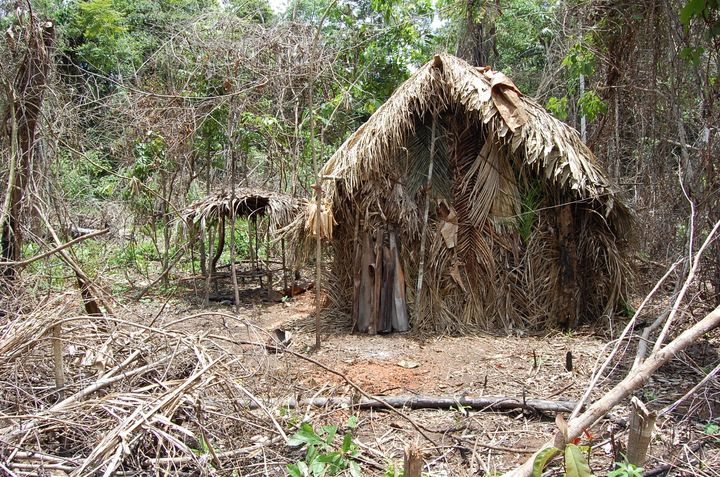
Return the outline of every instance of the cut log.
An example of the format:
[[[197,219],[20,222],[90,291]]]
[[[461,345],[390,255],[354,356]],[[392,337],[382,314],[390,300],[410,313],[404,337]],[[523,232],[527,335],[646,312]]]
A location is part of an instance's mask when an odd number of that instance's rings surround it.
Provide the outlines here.
[[[289,408],[304,407],[322,407],[329,406],[352,407],[359,409],[387,408],[386,403],[395,408],[424,409],[448,409],[461,407],[481,411],[497,412],[502,411],[524,410],[549,413],[558,412],[569,412],[576,406],[576,401],[528,399],[524,400],[516,397],[491,396],[477,397],[463,397],[459,398],[443,396],[403,395],[399,396],[381,396],[354,400],[349,397],[320,397],[305,399],[299,401],[293,398],[274,400],[271,405],[281,406]],[[260,408],[256,403],[249,401],[244,404],[251,409]]]
[[[416,444],[412,444],[405,447],[404,458],[403,477],[421,477],[423,466],[423,461],[421,452]]]

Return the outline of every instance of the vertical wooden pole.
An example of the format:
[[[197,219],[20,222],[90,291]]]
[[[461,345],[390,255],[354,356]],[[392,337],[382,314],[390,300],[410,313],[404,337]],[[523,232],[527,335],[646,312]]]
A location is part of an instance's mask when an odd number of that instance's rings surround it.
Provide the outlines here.
[[[356,331],[358,326],[360,307],[360,300],[362,261],[362,247],[359,240],[360,218],[359,209],[356,211],[355,218],[353,242],[353,267],[352,271],[353,275],[353,303],[351,328],[351,332]]]
[[[437,117],[433,114],[432,122],[430,155],[427,180],[425,188],[426,199],[423,216],[423,224],[421,234],[421,239],[419,255],[418,277],[417,281],[415,301],[415,307],[416,319],[419,312],[419,307],[421,292],[423,284],[425,261],[425,255],[426,237],[429,214],[429,210],[432,193],[432,182],[436,141]]]
[[[230,245],[230,256],[231,278],[233,286],[234,298],[234,313],[239,314],[239,288],[236,267],[236,232],[237,214],[235,202],[236,198],[236,190],[235,190],[237,178],[236,166],[235,143],[234,137],[237,120],[237,111],[234,105],[234,95],[230,101],[231,114],[230,117],[230,124],[228,125],[229,155],[231,170],[231,183],[230,212],[231,216]]]
[[[315,123],[314,100],[314,87],[316,79],[316,73],[313,68],[310,75],[310,79],[308,87],[308,105],[310,116],[310,136],[311,156],[314,176],[316,180],[314,188],[315,189],[316,219],[316,253],[315,302],[315,323],[316,327],[315,342],[315,350],[320,350],[321,346],[321,323],[320,319],[321,297],[322,244],[321,210],[322,202],[322,178],[320,175],[317,160],[315,146]],[[318,43],[321,30],[324,23],[330,13],[331,9],[335,7],[337,0],[333,0],[326,8],[317,26],[309,54],[314,55]]]
[[[381,303],[381,295],[383,260],[383,248],[384,230],[380,227],[376,233],[374,248],[375,254],[375,259],[373,271],[373,279],[372,312],[370,325],[368,332],[371,336],[378,332],[380,323]]]
[[[392,315],[392,326],[393,330],[403,332],[409,330],[409,323],[406,306],[405,283],[405,277],[397,244],[396,232],[391,230],[389,237],[391,256],[394,261],[394,281],[392,289],[393,310]]]

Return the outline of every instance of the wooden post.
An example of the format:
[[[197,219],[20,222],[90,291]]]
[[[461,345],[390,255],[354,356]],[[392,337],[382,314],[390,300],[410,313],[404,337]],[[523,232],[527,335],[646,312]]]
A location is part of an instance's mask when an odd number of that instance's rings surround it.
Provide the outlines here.
[[[418,274],[415,299],[415,309],[416,319],[418,318],[420,297],[423,284],[425,261],[425,255],[426,237],[429,214],[429,210],[432,193],[432,183],[435,149],[437,137],[437,117],[433,114],[432,122],[430,152],[428,174],[425,189],[426,198],[423,216],[423,223],[421,231],[419,257]]]
[[[394,264],[395,269],[392,299],[393,301],[392,326],[394,330],[403,332],[409,330],[409,323],[406,306],[405,283],[405,277],[400,258],[395,231],[391,230],[389,237],[391,254]]]
[[[63,363],[61,332],[61,325],[58,324],[52,327],[52,342],[54,362],[54,369],[56,389],[58,394],[58,401],[62,401],[63,397],[65,382]]]
[[[353,244],[353,303],[351,332],[355,332],[357,329],[359,319],[360,305],[361,275],[362,269],[362,246],[359,237],[359,209],[357,209],[355,217]]]
[[[358,310],[357,323],[356,327],[358,332],[368,332],[373,318],[373,281],[374,275],[373,270],[375,262],[375,255],[373,249],[372,240],[369,232],[363,232],[361,253],[359,271],[360,269],[360,279],[359,290],[357,299],[358,303]]]
[[[558,240],[559,250],[561,291],[562,301],[559,319],[560,323],[568,329],[575,329],[578,319],[577,274],[577,246],[572,205],[568,204],[560,207],[558,215]]]
[[[383,251],[384,231],[381,227],[377,229],[374,247],[375,259],[373,271],[374,272],[373,281],[372,308],[372,312],[370,326],[367,332],[371,335],[376,334],[379,328],[381,308],[380,306],[383,260]]]
[[[421,453],[416,444],[412,444],[405,447],[403,474],[404,477],[421,477],[421,473],[423,468],[423,462]]]
[[[631,412],[630,423],[627,447],[627,461],[637,466],[642,466],[645,462],[657,416],[655,412],[650,412],[642,402],[636,397],[631,398]]]

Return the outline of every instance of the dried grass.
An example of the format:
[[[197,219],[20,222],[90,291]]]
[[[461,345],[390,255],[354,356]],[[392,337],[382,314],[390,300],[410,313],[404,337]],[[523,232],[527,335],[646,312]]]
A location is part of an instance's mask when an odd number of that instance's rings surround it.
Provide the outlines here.
[[[51,469],[59,475],[120,475],[124,472],[159,475],[212,475],[264,464],[276,474],[281,474],[288,461],[284,427],[278,424],[279,410],[249,405],[252,402],[271,402],[274,377],[268,373],[267,352],[263,344],[269,339],[265,332],[248,325],[240,340],[258,345],[245,345],[184,326],[190,320],[220,319],[212,313],[203,313],[160,326],[150,327],[122,319],[63,315],[64,308],[55,299],[52,306],[41,306],[21,319],[5,322],[0,331],[0,460],[7,469],[40,472]],[[66,385],[60,393],[54,389],[50,329],[61,324]],[[276,386],[287,393],[288,386]]]

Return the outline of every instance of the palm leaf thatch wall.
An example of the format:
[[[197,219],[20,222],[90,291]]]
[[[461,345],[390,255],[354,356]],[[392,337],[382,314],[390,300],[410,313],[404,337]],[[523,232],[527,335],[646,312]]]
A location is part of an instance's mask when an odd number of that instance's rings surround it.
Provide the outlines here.
[[[579,320],[596,318],[612,313],[622,297],[628,269],[622,250],[631,225],[631,216],[575,130],[551,116],[535,102],[523,96],[506,76],[485,68],[476,68],[451,55],[440,55],[421,68],[393,94],[387,102],[337,150],[323,168],[323,235],[332,246],[333,258],[329,309],[357,317],[359,275],[367,273],[362,255],[370,249],[380,250],[395,237],[412,325],[419,330],[456,333],[474,329],[510,331],[516,328],[540,328],[550,326],[574,326]],[[314,235],[315,208],[308,207],[295,221],[294,233],[308,241]]]

